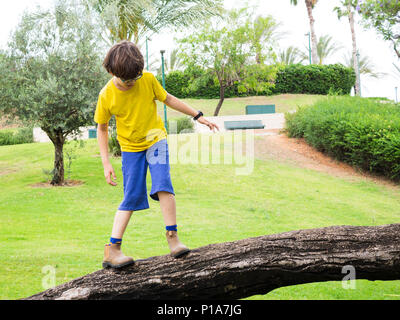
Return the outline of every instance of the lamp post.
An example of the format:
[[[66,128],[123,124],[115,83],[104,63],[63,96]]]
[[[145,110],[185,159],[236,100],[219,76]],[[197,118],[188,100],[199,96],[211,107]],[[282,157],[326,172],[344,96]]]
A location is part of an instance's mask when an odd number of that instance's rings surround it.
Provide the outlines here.
[[[361,98],[361,88],[360,73],[360,66],[359,62],[360,58],[359,60],[360,55],[358,49],[356,54],[357,60],[357,66],[358,70],[357,74],[359,86],[359,93],[358,93]]]
[[[149,71],[149,67],[148,54],[148,41],[152,41],[151,40],[147,35],[146,37],[146,59],[147,71]]]
[[[309,61],[310,65],[312,64],[311,57],[311,33],[309,32],[304,35],[307,36],[308,36],[309,44]]]
[[[161,55],[162,67],[162,83],[164,90],[165,88],[165,78],[164,61],[164,56],[165,50],[160,50]],[[168,130],[167,113],[166,106],[164,103],[164,124],[167,131],[168,134]]]
[[[397,91],[398,87],[395,87],[395,102],[397,103],[398,102],[397,95]]]

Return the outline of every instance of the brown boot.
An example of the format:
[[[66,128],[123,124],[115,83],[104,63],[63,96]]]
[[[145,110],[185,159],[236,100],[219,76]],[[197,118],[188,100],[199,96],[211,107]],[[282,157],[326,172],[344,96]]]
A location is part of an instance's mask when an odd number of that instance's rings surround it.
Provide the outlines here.
[[[111,267],[112,268],[120,268],[134,263],[134,262],[133,258],[125,256],[121,251],[121,243],[117,243],[113,244],[111,243],[105,245],[104,254],[103,265],[102,263],[103,268]]]
[[[166,236],[171,253],[173,257],[177,258],[189,252],[190,250],[184,245],[180,242],[178,237],[177,235],[177,231],[166,231]]]

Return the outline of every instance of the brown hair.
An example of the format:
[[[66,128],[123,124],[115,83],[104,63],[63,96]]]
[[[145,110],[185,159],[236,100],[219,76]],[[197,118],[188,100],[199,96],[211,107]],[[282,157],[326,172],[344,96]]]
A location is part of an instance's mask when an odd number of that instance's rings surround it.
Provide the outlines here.
[[[117,77],[121,78],[125,80],[132,79],[136,77],[143,71],[144,65],[144,60],[143,56],[137,46],[133,43],[126,40],[123,40],[112,47],[108,52],[103,62],[103,65],[107,72],[111,73]]]

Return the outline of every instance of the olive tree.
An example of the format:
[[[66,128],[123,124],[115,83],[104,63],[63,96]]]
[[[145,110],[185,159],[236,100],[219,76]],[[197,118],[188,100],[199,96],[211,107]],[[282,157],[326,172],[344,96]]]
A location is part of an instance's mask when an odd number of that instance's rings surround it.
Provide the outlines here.
[[[54,9],[46,10],[38,9],[34,12],[24,14],[9,43],[7,52],[0,59],[1,76],[0,81],[0,113],[16,116],[22,121],[30,125],[39,126],[48,136],[54,145],[55,150],[54,167],[51,185],[64,185],[64,171],[63,148],[67,136],[78,134],[81,126],[93,124],[93,116],[98,94],[108,77],[102,69],[99,54],[95,27],[90,23],[90,19],[85,15],[84,8],[76,2],[56,2]]]

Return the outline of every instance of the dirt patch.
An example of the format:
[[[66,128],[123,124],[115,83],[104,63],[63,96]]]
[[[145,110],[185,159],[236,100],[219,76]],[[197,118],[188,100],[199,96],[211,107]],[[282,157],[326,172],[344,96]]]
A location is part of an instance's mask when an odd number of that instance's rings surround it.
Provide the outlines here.
[[[13,169],[7,168],[9,169],[0,170],[0,176],[5,175],[11,174],[16,172],[19,170],[15,169]]]
[[[61,187],[73,187],[81,185],[85,184],[84,183],[84,181],[76,180],[66,180],[63,185],[59,186],[54,186],[48,182],[42,182],[29,185],[33,188],[42,188]]]
[[[303,138],[289,138],[285,133],[269,130],[259,130],[256,132],[257,136],[255,140],[255,157],[261,159],[272,159],[281,161],[283,160],[301,167],[327,173],[339,177],[349,179],[353,181],[372,181],[378,184],[383,185],[400,191],[400,186],[394,182],[384,177],[365,172],[330,157],[308,145]]]

